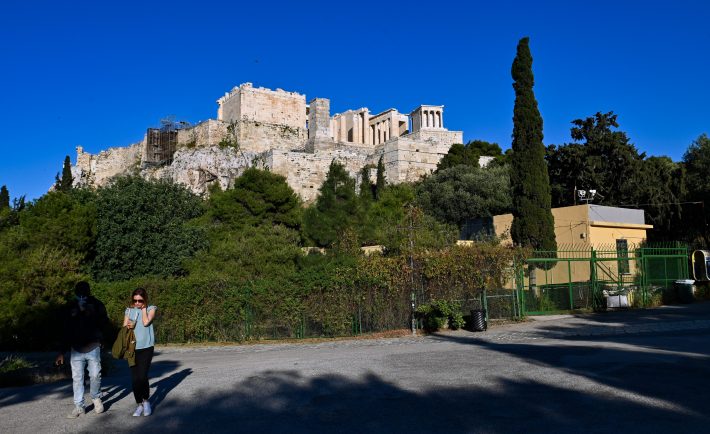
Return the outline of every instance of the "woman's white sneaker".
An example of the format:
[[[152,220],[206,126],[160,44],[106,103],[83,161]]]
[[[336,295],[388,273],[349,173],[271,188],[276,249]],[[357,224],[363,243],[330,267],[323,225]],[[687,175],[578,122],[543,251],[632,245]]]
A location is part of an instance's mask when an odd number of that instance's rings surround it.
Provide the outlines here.
[[[149,416],[152,414],[152,410],[150,405],[148,401],[144,401],[143,404],[143,416]]]
[[[133,414],[134,417],[137,417],[142,415],[144,410],[144,408],[143,404],[139,404]]]

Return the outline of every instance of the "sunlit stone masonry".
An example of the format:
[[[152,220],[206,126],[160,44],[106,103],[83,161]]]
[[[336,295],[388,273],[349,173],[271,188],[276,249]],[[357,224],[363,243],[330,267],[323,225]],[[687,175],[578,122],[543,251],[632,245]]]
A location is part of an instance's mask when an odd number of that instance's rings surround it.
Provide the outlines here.
[[[76,164],[72,169],[76,186],[103,186],[117,175],[138,174],[149,179],[167,179],[184,184],[195,193],[202,195],[216,182],[224,189],[229,188],[245,168],[255,165],[285,176],[289,185],[307,202],[314,201],[332,160],[341,162],[356,180],[365,165],[375,166],[382,156],[388,183],[413,181],[433,171],[453,143],[463,143],[462,131],[448,131],[444,126],[444,105],[420,105],[406,115],[393,108],[373,114],[367,107],[350,110],[330,116],[330,99],[314,98],[307,102],[305,95],[278,89],[256,88],[250,83],[244,83],[228,92],[218,99],[217,117],[194,125],[183,122],[163,121],[161,128],[148,128],[142,140],[126,147],[111,148],[96,154],[88,154],[78,145]]]

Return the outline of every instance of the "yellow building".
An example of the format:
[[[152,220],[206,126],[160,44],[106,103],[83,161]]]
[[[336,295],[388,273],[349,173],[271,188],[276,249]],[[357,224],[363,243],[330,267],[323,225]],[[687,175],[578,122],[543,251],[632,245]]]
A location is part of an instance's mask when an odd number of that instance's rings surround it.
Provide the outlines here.
[[[645,223],[643,210],[613,207],[590,204],[572,206],[551,209],[554,220],[557,245],[582,244],[592,246],[616,244],[617,240],[626,240],[629,245],[638,244],[646,239],[646,231],[654,227]],[[513,217],[511,213],[492,217],[492,224],[498,237],[510,239],[509,235]]]
[[[624,260],[632,255],[634,248],[646,239],[646,231],[654,227],[645,223],[643,210],[612,207],[592,204],[586,204],[552,209],[559,258],[571,259],[557,262],[554,268],[547,271],[543,269],[537,269],[537,285],[551,285],[572,282],[589,281],[591,272],[589,258],[594,247],[598,260],[597,276],[603,280],[626,281],[625,276],[632,277],[635,272],[635,261]],[[493,233],[505,242],[511,242],[510,231],[513,218],[512,214],[505,214],[478,221],[467,228],[469,233]]]

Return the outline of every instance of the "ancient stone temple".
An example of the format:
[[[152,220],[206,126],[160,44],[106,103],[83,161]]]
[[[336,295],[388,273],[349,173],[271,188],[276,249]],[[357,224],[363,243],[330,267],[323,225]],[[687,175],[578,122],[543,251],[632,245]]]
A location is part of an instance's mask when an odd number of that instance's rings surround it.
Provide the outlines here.
[[[250,83],[243,83],[218,99],[217,117],[193,126],[185,123],[166,123],[160,128],[149,128],[141,141],[126,147],[112,148],[94,155],[83,152],[83,147],[77,147],[77,160],[73,172],[76,185],[102,186],[109,182],[112,177],[124,174],[139,174],[145,178],[168,179],[184,184],[197,194],[205,194],[212,183],[219,183],[223,189],[229,188],[245,168],[255,165],[285,176],[289,185],[307,202],[314,201],[332,160],[340,161],[355,179],[366,165],[375,166],[381,156],[385,165],[387,182],[394,183],[415,180],[433,171],[453,143],[463,143],[462,131],[449,131],[444,126],[444,106],[421,105],[406,115],[393,108],[374,114],[365,107],[330,116],[330,100],[323,98],[313,98],[308,104],[304,95],[279,89],[256,88]]]

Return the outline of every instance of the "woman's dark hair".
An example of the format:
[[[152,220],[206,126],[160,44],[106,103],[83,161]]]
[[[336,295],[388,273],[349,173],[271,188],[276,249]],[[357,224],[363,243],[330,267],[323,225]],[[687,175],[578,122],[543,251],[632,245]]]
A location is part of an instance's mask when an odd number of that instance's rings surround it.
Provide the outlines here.
[[[144,306],[148,307],[148,298],[146,290],[144,288],[138,287],[140,288],[137,288],[133,291],[131,296],[130,305],[133,305],[133,297],[137,295],[141,296],[143,299]]]

